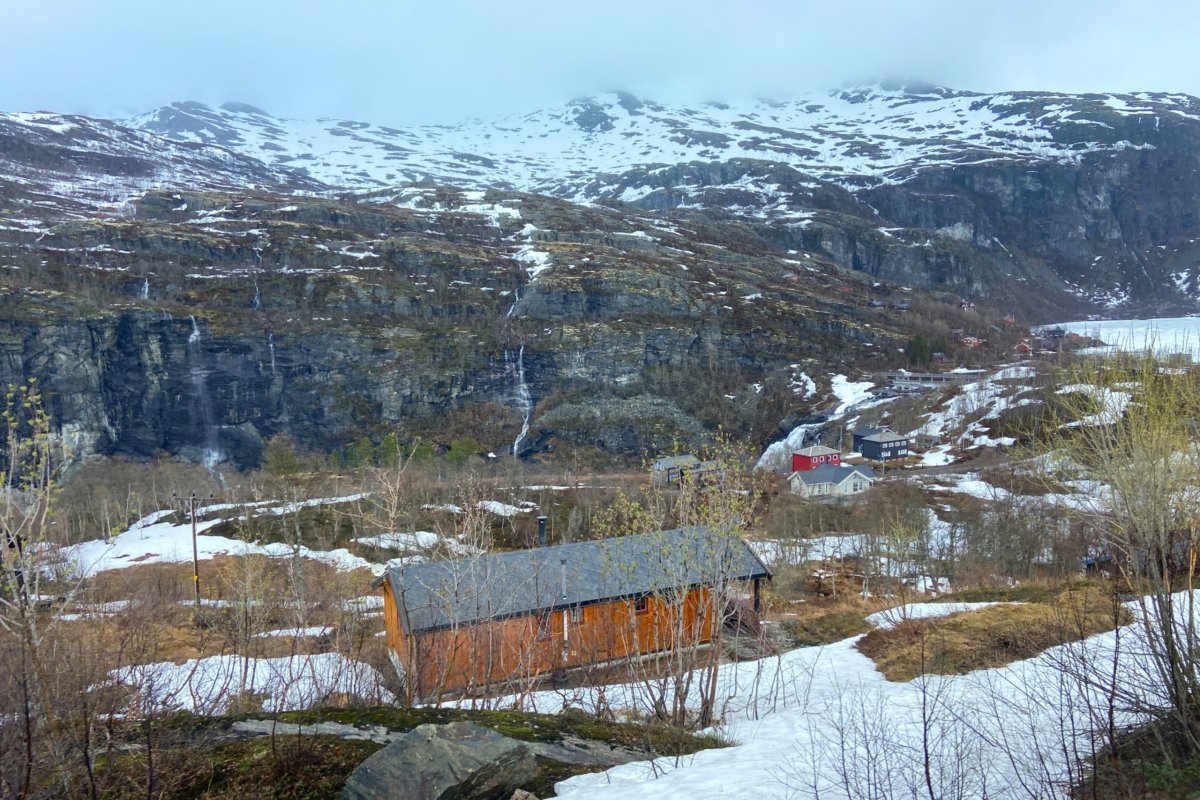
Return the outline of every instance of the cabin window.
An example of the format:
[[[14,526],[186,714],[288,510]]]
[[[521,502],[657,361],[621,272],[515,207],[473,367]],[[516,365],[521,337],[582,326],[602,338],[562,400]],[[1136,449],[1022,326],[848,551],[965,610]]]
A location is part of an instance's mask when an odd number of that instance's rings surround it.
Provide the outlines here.
[[[635,615],[641,615],[648,614],[649,610],[649,599],[648,595],[643,595],[635,598],[634,605]]]
[[[574,606],[570,608],[570,624],[578,625],[583,623],[583,610],[581,606]]]

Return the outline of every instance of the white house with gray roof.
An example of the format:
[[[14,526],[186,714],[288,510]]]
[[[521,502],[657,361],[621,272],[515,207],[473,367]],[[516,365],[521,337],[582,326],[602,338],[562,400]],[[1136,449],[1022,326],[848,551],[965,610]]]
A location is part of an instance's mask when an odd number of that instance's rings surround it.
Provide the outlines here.
[[[877,478],[876,473],[869,467],[861,465],[835,465],[825,464],[810,470],[794,472],[789,478],[789,483],[792,493],[807,498],[834,498],[851,496],[865,492]]]

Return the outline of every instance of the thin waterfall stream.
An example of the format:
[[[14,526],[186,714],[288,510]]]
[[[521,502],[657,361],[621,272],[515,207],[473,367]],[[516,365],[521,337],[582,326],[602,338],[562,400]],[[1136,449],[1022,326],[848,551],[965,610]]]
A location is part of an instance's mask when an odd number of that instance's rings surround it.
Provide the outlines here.
[[[202,333],[195,317],[190,315],[192,330],[187,341],[187,351],[189,375],[195,394],[195,398],[201,422],[204,428],[205,442],[201,460],[205,467],[215,474],[215,466],[224,459],[218,444],[218,430],[216,425],[211,396],[207,384],[207,370],[203,362]]]
[[[515,364],[515,381],[514,402],[522,417],[522,428],[512,444],[512,452],[514,456],[519,456],[521,445],[528,435],[533,406],[532,399],[526,379],[524,361],[524,353],[525,347],[523,343],[519,347]],[[510,353],[506,350],[505,355],[506,363],[512,364]]]

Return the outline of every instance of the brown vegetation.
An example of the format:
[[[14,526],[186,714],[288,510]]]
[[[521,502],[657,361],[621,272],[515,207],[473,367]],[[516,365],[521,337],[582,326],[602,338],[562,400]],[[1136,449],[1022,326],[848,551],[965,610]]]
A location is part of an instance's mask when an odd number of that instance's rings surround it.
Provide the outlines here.
[[[906,619],[889,628],[872,630],[858,644],[859,650],[874,660],[878,669],[891,681],[908,681],[924,674],[964,674],[975,670],[996,667],[1035,656],[1052,647],[1080,640],[1131,622],[1133,617],[1118,601],[1111,590],[1103,586],[1088,586],[1057,594],[1051,602],[999,605],[933,619]]]

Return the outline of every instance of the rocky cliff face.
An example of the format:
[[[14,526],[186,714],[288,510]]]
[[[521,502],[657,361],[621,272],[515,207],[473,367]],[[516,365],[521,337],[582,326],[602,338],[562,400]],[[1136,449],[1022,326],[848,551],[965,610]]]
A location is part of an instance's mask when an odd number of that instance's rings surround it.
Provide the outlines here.
[[[70,451],[147,456],[160,452],[251,467],[260,461],[266,439],[283,431],[310,447],[337,450],[366,436],[377,441],[389,432],[444,444],[469,438],[485,450],[530,453],[566,446],[635,453],[701,438],[718,423],[745,435],[769,437],[792,395],[786,383],[797,361],[871,364],[874,353],[892,352],[908,330],[897,312],[862,308],[867,293],[900,292],[890,285],[873,286],[819,258],[783,259],[744,226],[660,218],[512,193],[412,189],[352,202],[276,196],[151,191],[138,201],[132,217],[70,220],[16,236],[10,282],[0,299],[3,335],[0,385],[38,376]],[[602,415],[605,404],[652,409],[648,414]]]
[[[802,379],[903,360],[898,347],[915,331],[934,337],[962,327],[1004,349],[1017,334],[996,324],[1006,311],[1031,323],[1091,312],[1194,310],[1200,188],[1200,102],[1180,95],[978,94],[912,86],[880,87],[735,107],[677,108],[616,94],[499,122],[398,130],[356,122],[283,120],[249,106],[177,104],[123,123],[47,114],[0,114],[0,384],[40,377],[67,445],[76,453],[176,454],[252,466],[277,432],[326,450],[386,435],[502,451],[653,451],[722,430],[760,443],[774,435],[778,420],[813,409]],[[959,297],[992,303],[996,315],[956,316]]]

